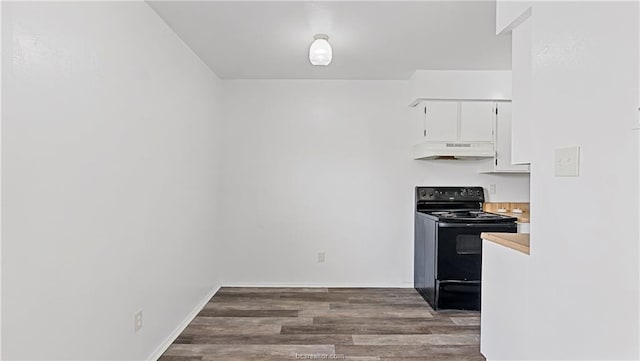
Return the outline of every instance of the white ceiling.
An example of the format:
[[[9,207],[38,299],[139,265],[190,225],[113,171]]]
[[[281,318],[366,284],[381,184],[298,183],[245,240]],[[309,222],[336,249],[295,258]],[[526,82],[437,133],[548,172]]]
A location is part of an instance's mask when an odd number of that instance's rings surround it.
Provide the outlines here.
[[[210,67],[220,78],[271,79],[277,78],[368,79],[407,79],[416,69],[447,70],[508,70],[511,66],[510,51],[511,41],[508,36],[495,36],[495,1],[429,1],[415,2],[393,1],[386,2],[374,1],[335,2],[267,1],[147,1],[150,5]],[[308,60],[308,48],[316,33],[329,34],[335,59],[329,67],[313,67]]]

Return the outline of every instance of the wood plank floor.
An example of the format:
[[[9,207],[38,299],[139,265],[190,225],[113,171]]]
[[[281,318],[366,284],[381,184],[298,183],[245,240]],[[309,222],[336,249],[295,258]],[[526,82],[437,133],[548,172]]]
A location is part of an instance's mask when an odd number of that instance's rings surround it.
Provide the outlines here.
[[[468,311],[433,311],[414,289],[369,288],[222,288],[217,293],[164,354],[159,361],[211,361],[323,359],[373,361],[397,360],[412,361],[485,361],[479,351],[479,313]]]

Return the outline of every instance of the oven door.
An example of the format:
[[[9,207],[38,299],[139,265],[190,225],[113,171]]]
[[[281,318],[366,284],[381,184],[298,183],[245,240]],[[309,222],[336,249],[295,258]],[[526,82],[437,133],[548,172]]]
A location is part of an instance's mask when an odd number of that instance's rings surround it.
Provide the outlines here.
[[[437,256],[436,279],[442,281],[452,280],[457,281],[481,281],[482,240],[480,236],[481,232],[496,232],[515,233],[517,230],[516,222],[511,223],[439,223],[437,234]]]

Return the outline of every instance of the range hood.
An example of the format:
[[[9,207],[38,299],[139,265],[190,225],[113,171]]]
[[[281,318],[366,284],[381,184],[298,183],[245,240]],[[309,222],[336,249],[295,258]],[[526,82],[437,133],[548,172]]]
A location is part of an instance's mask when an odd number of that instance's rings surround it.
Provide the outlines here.
[[[493,158],[495,154],[494,144],[487,142],[427,142],[419,144],[413,146],[413,151],[414,159],[419,160],[450,159],[472,159]]]

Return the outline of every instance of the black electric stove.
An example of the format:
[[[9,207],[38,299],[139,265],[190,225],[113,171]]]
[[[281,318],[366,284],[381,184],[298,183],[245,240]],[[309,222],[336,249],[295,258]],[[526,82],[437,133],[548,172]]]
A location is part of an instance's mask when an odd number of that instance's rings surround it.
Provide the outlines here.
[[[416,187],[415,240],[414,269],[414,287],[434,309],[457,309],[480,310],[480,302],[482,255],[482,241],[480,236],[481,232],[500,232],[513,233],[517,232],[516,218],[482,211],[485,193],[482,187]]]

